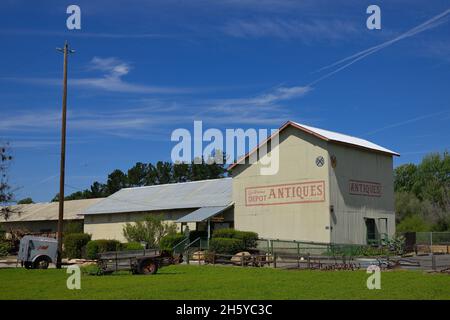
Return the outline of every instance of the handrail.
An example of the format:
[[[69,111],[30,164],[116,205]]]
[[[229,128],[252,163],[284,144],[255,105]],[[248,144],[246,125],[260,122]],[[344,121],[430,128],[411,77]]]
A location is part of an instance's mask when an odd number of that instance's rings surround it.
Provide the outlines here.
[[[187,241],[189,241],[189,237],[186,237],[186,238],[175,245],[172,249],[175,253],[175,249],[179,246],[183,244],[187,245],[184,243]],[[189,246],[189,243],[188,244]]]

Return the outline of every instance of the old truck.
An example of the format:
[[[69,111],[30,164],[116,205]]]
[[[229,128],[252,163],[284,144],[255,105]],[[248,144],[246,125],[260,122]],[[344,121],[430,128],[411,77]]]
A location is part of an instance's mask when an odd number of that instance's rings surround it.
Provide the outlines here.
[[[173,264],[177,264],[182,262],[182,256],[178,254],[174,255],[168,251],[161,251],[157,249],[143,249],[141,250],[125,251],[107,252],[98,254],[97,264],[101,274],[105,274],[123,270],[130,271],[134,274],[141,274],[148,275],[155,274],[159,268]]]
[[[57,240],[53,238],[30,236],[24,236],[20,241],[20,245],[18,255],[18,259],[23,267],[30,269],[47,269],[50,263],[56,263],[57,255]]]

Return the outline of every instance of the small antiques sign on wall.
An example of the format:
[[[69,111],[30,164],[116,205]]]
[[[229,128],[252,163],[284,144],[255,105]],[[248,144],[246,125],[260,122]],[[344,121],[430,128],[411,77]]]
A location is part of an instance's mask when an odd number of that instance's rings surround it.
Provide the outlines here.
[[[380,197],[382,194],[382,187],[380,183],[374,182],[355,180],[349,180],[349,193],[353,195]]]
[[[302,182],[286,184],[251,187],[245,188],[246,206],[253,206],[276,205],[302,203],[321,202],[325,202],[325,181],[310,181],[306,182]]]

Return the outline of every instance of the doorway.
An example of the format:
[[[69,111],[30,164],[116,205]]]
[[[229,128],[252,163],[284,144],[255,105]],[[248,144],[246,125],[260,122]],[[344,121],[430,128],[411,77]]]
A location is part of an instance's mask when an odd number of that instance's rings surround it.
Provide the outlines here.
[[[366,238],[367,244],[371,244],[375,243],[377,239],[376,234],[376,226],[375,219],[371,218],[365,218],[366,232]]]

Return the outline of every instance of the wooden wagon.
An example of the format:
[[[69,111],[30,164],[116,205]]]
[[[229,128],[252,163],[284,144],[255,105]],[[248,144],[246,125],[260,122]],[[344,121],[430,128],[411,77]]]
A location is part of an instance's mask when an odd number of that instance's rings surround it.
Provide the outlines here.
[[[182,255],[173,255],[169,252],[155,249],[142,249],[144,250],[122,251],[100,253],[97,260],[97,264],[102,274],[111,273],[117,271],[130,271],[134,274],[141,274],[148,275],[155,274],[159,268],[173,264],[177,264],[182,262]]]

